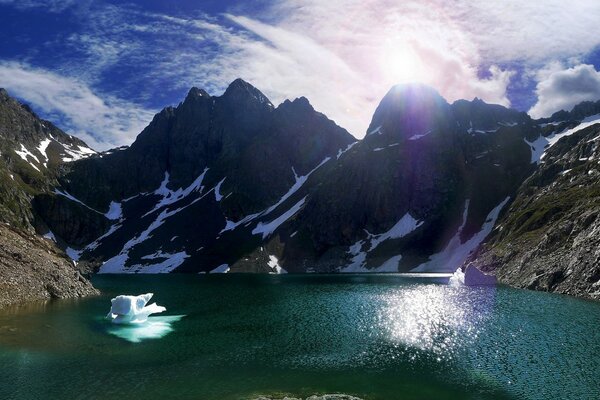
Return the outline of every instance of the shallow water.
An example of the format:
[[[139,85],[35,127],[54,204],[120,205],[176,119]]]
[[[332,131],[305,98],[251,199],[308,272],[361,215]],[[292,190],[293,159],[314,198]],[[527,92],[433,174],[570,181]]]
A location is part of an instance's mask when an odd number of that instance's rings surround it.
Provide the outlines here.
[[[307,275],[95,276],[94,284],[103,291],[103,296],[77,301],[59,301],[6,310],[0,316],[0,399],[120,399],[243,399],[261,395],[285,395],[306,396],[318,393],[349,393],[368,399],[600,399],[600,304],[563,296],[506,288],[455,288],[439,283],[443,278],[421,278],[396,275]],[[154,291],[153,301],[168,308],[166,313],[151,317],[148,325],[137,327],[115,327],[103,319],[110,306],[110,298],[118,294],[138,294]]]

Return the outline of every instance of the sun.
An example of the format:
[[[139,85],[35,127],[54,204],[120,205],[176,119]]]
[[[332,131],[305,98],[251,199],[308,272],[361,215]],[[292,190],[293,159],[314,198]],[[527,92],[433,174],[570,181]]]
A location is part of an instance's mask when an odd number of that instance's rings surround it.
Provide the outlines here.
[[[401,41],[390,40],[386,40],[386,44],[383,46],[382,51],[380,64],[384,80],[393,84],[421,81],[423,77],[423,63],[419,55],[415,52],[411,46]]]

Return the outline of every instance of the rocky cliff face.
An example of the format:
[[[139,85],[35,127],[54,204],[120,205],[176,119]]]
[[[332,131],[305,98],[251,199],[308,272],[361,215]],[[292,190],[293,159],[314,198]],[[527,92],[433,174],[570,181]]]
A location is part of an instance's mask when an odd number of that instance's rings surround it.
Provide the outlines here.
[[[59,195],[36,197],[35,206],[55,235],[80,251],[74,256],[97,261],[101,272],[198,272],[216,270],[267,272],[339,271],[343,272],[446,271],[453,270],[486,238],[498,214],[532,170],[530,146],[525,139],[534,140],[543,131],[525,114],[476,100],[449,104],[433,89],[419,85],[395,86],[379,104],[366,137],[358,142],[301,98],[274,107],[262,93],[242,80],[235,80],[223,95],[216,98],[194,87],[179,106],[161,111],[130,148],[89,158],[69,165],[60,179]],[[56,199],[79,206],[79,224],[66,223]],[[97,240],[89,241],[108,219],[110,225]],[[93,225],[92,234],[84,229]]]
[[[71,261],[60,255],[60,251],[50,240],[33,237],[34,232],[47,233],[47,226],[32,203],[34,197],[48,195],[58,184],[57,179],[64,164],[95,153],[80,140],[64,133],[49,122],[40,119],[26,106],[11,98],[4,89],[0,89],[0,280],[0,306],[15,301],[56,297],[70,297],[95,293],[90,284],[76,272]],[[65,209],[72,209],[74,205],[68,204]],[[106,224],[98,232],[105,230]]]
[[[558,133],[548,135],[548,146],[540,156],[538,170],[523,183],[513,204],[500,220],[489,241],[474,258],[474,263],[484,270],[492,271],[503,281],[515,286],[600,299],[600,169],[598,165],[600,154],[600,115],[588,116],[563,112],[559,114],[560,119],[575,127],[570,129],[558,128]],[[564,123],[551,124],[557,128]],[[584,118],[580,122],[572,118]]]

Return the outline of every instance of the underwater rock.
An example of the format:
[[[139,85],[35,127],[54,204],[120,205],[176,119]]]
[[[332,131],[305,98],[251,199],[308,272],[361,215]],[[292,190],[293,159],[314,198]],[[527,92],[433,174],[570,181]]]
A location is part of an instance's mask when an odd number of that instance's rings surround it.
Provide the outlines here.
[[[153,295],[153,293],[149,293],[138,296],[124,295],[117,296],[111,300],[111,309],[106,318],[110,320],[114,323],[122,324],[135,323],[141,323],[145,322],[150,314],[159,313],[166,311],[166,308],[153,303],[147,306],[146,305]]]

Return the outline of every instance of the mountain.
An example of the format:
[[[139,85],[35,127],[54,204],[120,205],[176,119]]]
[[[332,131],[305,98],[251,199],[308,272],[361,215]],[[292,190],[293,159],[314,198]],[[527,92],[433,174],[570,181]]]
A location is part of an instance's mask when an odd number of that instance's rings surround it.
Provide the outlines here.
[[[600,169],[598,165],[600,154],[600,114],[588,115],[600,111],[589,107],[587,112],[577,112],[583,108],[578,106],[568,115],[562,113],[561,121],[550,125],[556,128],[568,121],[574,127],[570,129],[557,128],[557,132],[545,138],[549,146],[535,161],[539,163],[539,168],[519,188],[515,201],[502,217],[486,245],[472,258],[476,265],[485,270],[492,271],[503,281],[515,286],[539,290],[552,291],[596,299],[600,299],[600,236]]]
[[[63,132],[52,124],[37,117],[28,106],[22,104],[10,97],[4,89],[0,89],[0,278],[0,305],[5,305],[11,302],[32,299],[44,299],[54,297],[75,297],[96,293],[91,284],[76,271],[72,263],[51,240],[38,238],[34,233],[46,229],[43,221],[36,212],[32,204],[34,197],[53,190],[58,184],[57,178],[63,165],[95,153],[80,140]]]
[[[275,106],[257,89],[239,78],[219,97],[193,87],[180,105],[163,109],[130,147],[96,155],[64,166],[56,190],[35,196],[35,211],[73,257],[98,265],[101,272],[172,272],[245,271],[257,272],[448,271],[456,269],[490,232],[500,211],[506,206],[526,177],[534,171],[531,143],[542,136],[543,130],[525,114],[478,100],[448,103],[434,89],[421,85],[400,85],[391,89],[378,106],[365,138],[358,142],[344,130],[315,110],[304,97]]]
[[[184,101],[175,108],[169,107],[160,112],[129,148],[95,156],[66,166],[58,190],[35,197],[36,209],[55,236],[70,246],[69,253],[75,255],[73,248],[79,248],[82,260],[97,260],[106,261],[101,270],[125,272],[136,271],[165,271],[204,268],[208,269],[243,258],[247,253],[261,246],[261,237],[233,229],[237,222],[269,218],[277,212],[272,206],[285,199],[288,191],[306,179],[316,166],[333,157],[355,140],[350,134],[320,113],[316,112],[305,97],[286,102],[276,107],[258,90],[242,80],[235,80],[220,97],[211,96],[201,89],[192,88]],[[87,221],[98,219],[97,227],[103,222],[113,224],[98,240],[95,228],[86,233],[77,229],[89,223],[73,225],[70,221],[83,219]],[[76,204],[83,215],[69,214],[69,204]]]
[[[219,97],[193,87],[181,104],[161,110],[130,146],[97,153],[1,92],[0,135],[3,216],[9,232],[26,239],[31,247],[60,245],[83,269],[87,265],[104,273],[221,272],[448,272],[472,262],[512,285],[598,298],[596,199],[597,175],[595,164],[599,128],[598,103],[584,102],[568,112],[560,112],[547,119],[533,120],[525,113],[480,101],[459,100],[450,104],[432,88],[415,84],[393,86],[378,105],[366,134],[360,142],[317,110],[303,97],[274,106],[262,92],[239,78]],[[35,231],[51,239],[38,242],[30,234]]]

